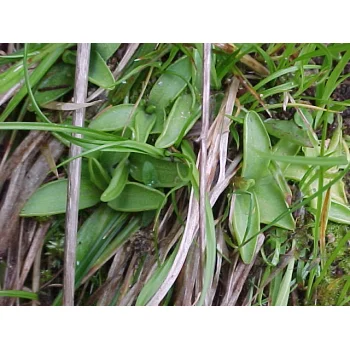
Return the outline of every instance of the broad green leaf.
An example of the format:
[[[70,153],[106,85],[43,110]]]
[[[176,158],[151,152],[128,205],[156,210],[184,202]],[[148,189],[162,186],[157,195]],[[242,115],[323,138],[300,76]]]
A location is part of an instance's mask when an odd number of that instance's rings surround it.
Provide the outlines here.
[[[156,107],[155,115],[157,115],[157,119],[152,132],[155,133],[160,133],[163,129],[165,110],[180,94],[185,88],[191,77],[191,64],[189,58],[185,56],[169,66],[156,82],[151,91],[149,97],[149,105],[152,105]]]
[[[285,139],[298,145],[308,147],[312,147],[311,143],[308,136],[307,131],[297,126],[294,121],[290,120],[280,120],[270,119],[264,122],[267,132],[271,135],[281,139]]]
[[[134,122],[135,124],[135,131],[136,141],[142,142],[146,142],[151,131],[155,123],[157,118],[156,114],[148,114],[140,112],[139,112],[135,114]]]
[[[130,155],[130,175],[136,180],[152,187],[173,187],[179,185],[179,184],[188,182],[189,169],[184,163],[174,160],[172,162],[169,158],[159,159],[146,155],[137,153]]]
[[[331,204],[329,212],[329,220],[342,224],[345,224],[350,225],[350,206],[346,205],[332,201]]]
[[[93,51],[94,50],[97,51],[103,59],[105,61],[107,61],[117,50],[120,46],[122,44],[118,43],[93,43],[91,47]]]
[[[201,54],[198,49],[193,49],[193,57],[194,63],[192,67],[192,80],[193,84],[196,89],[196,90],[200,92],[202,88],[203,73],[202,64],[202,58],[203,44],[200,44]]]
[[[96,116],[89,125],[89,129],[90,128],[103,131],[116,131],[123,130],[124,126],[133,127],[134,125],[134,120],[136,113],[140,113],[145,114],[141,109],[136,109],[135,113],[131,114],[135,105],[129,104],[123,104],[118,106],[108,107],[100,112]]]
[[[294,121],[296,124],[296,125],[300,127],[306,131],[307,130],[307,126],[306,126],[303,118],[300,114],[299,111],[296,111],[294,115]],[[300,108],[300,110],[303,114],[308,122],[308,123],[312,125],[313,121],[313,119],[312,115],[307,108]]]
[[[254,193],[246,191],[244,192],[238,191],[232,195],[229,217],[229,227],[232,234],[237,241],[238,245],[242,245],[239,250],[241,258],[245,264],[249,264],[252,260],[255,252],[257,241],[257,235],[253,239],[254,234],[260,230],[260,213],[257,199]],[[244,243],[250,239],[251,239],[248,243]]]
[[[301,181],[303,178],[305,174],[309,169],[310,167],[306,164],[290,164],[286,169],[284,172],[284,176],[288,179],[290,179],[296,181]],[[279,164],[283,164],[283,163],[288,165],[288,163],[282,162]]]
[[[51,182],[40,187],[30,198],[25,205],[20,215],[23,216],[47,216],[66,212],[67,192],[68,179],[64,179]],[[83,177],[81,180],[79,205],[79,209],[83,209],[88,208],[98,203],[100,200],[101,191],[90,181]]]
[[[348,204],[348,200],[347,199],[345,189],[345,185],[343,181],[338,181],[338,182],[334,184],[331,188],[331,198],[336,202],[346,205]]]
[[[258,180],[262,174],[266,174],[268,170],[269,160],[260,156],[260,152],[270,152],[271,145],[270,140],[264,125],[259,115],[255,112],[249,112],[246,116],[244,121],[243,150],[243,157],[242,178]]]
[[[88,161],[88,166],[90,178],[91,182],[95,184],[100,190],[104,191],[108,186],[111,180],[111,178],[108,173],[102,166],[97,159],[93,158],[89,158]]]
[[[156,141],[155,146],[159,148],[166,148],[178,143],[183,137],[188,126],[193,124],[199,116],[198,109],[192,108],[193,100],[192,95],[183,95],[178,98],[174,104],[172,109],[166,121],[164,128],[162,132]]]
[[[73,89],[74,84],[75,70],[73,66],[66,64],[62,62],[59,62],[50,69],[41,81],[34,95],[35,99],[39,106],[42,106],[48,103],[56,100],[60,97],[64,95],[68,92]],[[34,111],[30,103],[28,107],[29,110]]]
[[[111,89],[111,87],[115,81],[113,76],[110,70],[105,61],[100,54],[96,51],[92,49],[90,57],[89,76],[89,80],[90,82],[106,89]]]
[[[117,198],[107,204],[112,208],[118,211],[127,212],[136,212],[157,209],[161,206],[165,198],[165,196],[162,192],[141,184],[132,182],[128,182],[125,186],[121,194]]]
[[[99,158],[101,165],[111,174],[112,174],[114,169],[117,164],[123,160],[128,153],[126,152],[102,152],[102,153]]]
[[[277,184],[274,178],[271,174],[266,174],[268,175],[263,176],[256,180],[255,187],[254,185],[253,191],[256,195],[260,210],[260,219],[262,223],[268,224],[272,222],[280,215],[288,210],[283,193]],[[289,213],[280,220],[274,225],[289,230],[293,230],[295,226],[294,220],[291,214]]]
[[[108,186],[101,196],[101,201],[106,202],[108,202],[118,197],[122,192],[125,187],[128,178],[129,170],[129,161],[127,157],[126,157],[119,163],[115,170],[112,178]]]
[[[283,156],[293,156],[297,155],[300,150],[301,147],[292,142],[289,141],[283,138],[284,139],[279,140],[273,147],[272,152],[275,154]],[[289,167],[289,164],[285,162],[276,162],[280,168],[282,172],[285,172],[288,167]]]
[[[153,87],[150,93],[149,100],[149,105],[155,105],[159,109],[166,108],[169,104],[175,100],[184,89],[186,87],[187,83],[191,77],[191,64],[189,58],[186,56],[181,58],[167,68],[157,81]]]

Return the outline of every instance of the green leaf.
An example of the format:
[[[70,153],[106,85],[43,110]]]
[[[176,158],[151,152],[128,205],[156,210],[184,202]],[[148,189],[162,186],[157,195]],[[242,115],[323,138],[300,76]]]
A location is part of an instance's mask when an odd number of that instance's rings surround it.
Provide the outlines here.
[[[268,170],[269,160],[260,156],[260,152],[270,152],[271,145],[269,137],[264,125],[259,115],[255,112],[249,112],[244,120],[243,151],[243,157],[242,178],[258,180],[262,174],[266,174]]]
[[[135,153],[130,155],[130,175],[136,180],[152,187],[173,187],[188,182],[189,168],[183,163],[175,160],[171,161],[169,158],[159,159],[143,154],[137,154]]]
[[[198,119],[199,115],[198,110],[192,108],[193,100],[192,95],[183,95],[178,98],[174,104],[172,109],[167,119],[164,127],[162,132],[156,141],[155,146],[159,148],[166,148],[179,143],[182,139],[184,135],[186,130],[190,126]]]
[[[300,150],[300,146],[296,145],[296,144],[285,139],[280,139],[274,146],[272,152],[273,153],[277,155],[286,156],[293,156],[297,155]],[[289,164],[285,162],[277,162],[278,165],[282,172],[286,172],[285,171],[289,166]]]
[[[100,87],[107,89],[112,89],[110,88],[115,82],[113,75],[101,55],[96,51],[92,49],[90,57],[89,76],[89,81],[94,84],[98,85]]]
[[[260,210],[260,219],[262,223],[268,224],[272,222],[280,215],[288,210],[283,193],[277,184],[274,178],[271,174],[267,174],[257,179],[253,191],[256,195]],[[290,212],[277,222],[276,221],[275,225],[288,230],[293,230],[295,226],[294,220]]]
[[[168,67],[164,73],[162,74],[153,87],[150,93],[149,100],[149,104],[154,105],[159,109],[165,108],[172,102],[176,99],[186,86],[188,81],[191,77],[191,66],[189,58],[186,56],[180,59]]]
[[[98,52],[103,59],[105,61],[106,61],[117,51],[121,44],[119,43],[93,43],[91,47],[92,49],[93,50]]]
[[[103,193],[101,196],[101,201],[106,202],[107,202],[111,201],[119,196],[122,192],[125,187],[128,178],[129,170],[129,161],[127,155],[118,165],[115,170],[112,178],[107,188]]]
[[[264,122],[267,132],[271,135],[281,139],[285,139],[298,145],[308,147],[312,147],[311,143],[308,136],[307,131],[297,126],[294,121],[290,120],[280,120],[270,119]]]
[[[350,225],[350,209],[348,205],[346,205],[332,201],[331,204],[329,212],[329,220],[342,224],[345,224]]]
[[[297,109],[294,115],[294,122],[300,127],[305,130],[307,130],[304,119]],[[300,110],[303,114],[310,125],[312,125],[313,121],[313,119],[312,115],[307,108],[300,108]]]
[[[128,182],[125,186],[123,191],[117,198],[112,201],[108,202],[108,205],[115,210],[125,212],[136,212],[157,209],[161,206],[165,198],[165,195],[159,191],[144,185],[138,183]]]
[[[257,235],[253,239],[254,234],[260,230],[260,212],[256,196],[253,192],[245,191],[238,191],[232,195],[229,217],[229,227],[232,234],[237,241],[238,245],[242,245],[239,250],[241,258],[245,264],[249,264],[252,260],[255,252],[257,241]],[[248,243],[244,243],[251,238],[252,238]]]
[[[111,180],[111,178],[108,173],[102,166],[98,161],[97,159],[93,158],[89,158],[88,161],[88,166],[90,178],[91,182],[95,184],[100,190],[104,191],[108,186]]]
[[[51,182],[40,187],[30,198],[25,205],[20,215],[23,216],[46,216],[58,214],[66,212],[67,192],[68,179],[64,179]],[[88,208],[98,203],[100,200],[101,191],[95,187],[94,183],[84,178],[81,179],[79,209],[83,209]]]
[[[101,165],[111,174],[112,174],[114,169],[117,164],[123,160],[128,153],[126,151],[125,153],[121,152],[109,152],[105,151],[107,152],[102,152],[102,153],[99,158]]]
[[[89,128],[97,130],[106,131],[116,131],[123,130],[124,126],[133,127],[134,125],[134,120],[137,113],[145,114],[145,112],[138,108],[131,116],[134,106],[133,104],[123,104],[121,105],[106,108],[96,115],[94,119],[89,125]]]
[[[151,131],[155,123],[157,118],[156,114],[148,114],[141,112],[137,112],[134,119],[135,121],[135,131],[136,141],[142,142],[146,142]]]
[[[185,56],[169,66],[156,82],[151,91],[149,97],[149,105],[153,105],[156,106],[156,111],[157,119],[152,133],[160,133],[163,128],[165,109],[167,107],[178,97],[185,88],[191,77],[191,64],[189,58]]]

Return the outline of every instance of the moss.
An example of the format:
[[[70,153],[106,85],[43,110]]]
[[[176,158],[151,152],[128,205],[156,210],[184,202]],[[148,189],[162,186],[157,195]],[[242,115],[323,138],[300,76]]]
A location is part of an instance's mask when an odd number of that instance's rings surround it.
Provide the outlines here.
[[[336,305],[346,282],[350,274],[350,242],[348,242],[340,248],[336,257],[328,269],[324,279],[317,288],[317,304],[327,306]],[[344,236],[345,232],[345,226],[343,225],[333,223],[329,223],[327,230],[327,244],[326,246],[327,258],[329,258],[334,249],[339,246],[340,241]],[[346,291],[346,292],[342,299],[350,297],[350,291]],[[344,305],[350,305],[350,303]]]

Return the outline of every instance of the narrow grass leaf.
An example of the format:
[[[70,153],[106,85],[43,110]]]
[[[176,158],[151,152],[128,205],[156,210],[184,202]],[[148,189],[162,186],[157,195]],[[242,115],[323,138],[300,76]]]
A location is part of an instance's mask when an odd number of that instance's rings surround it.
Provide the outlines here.
[[[7,297],[20,298],[32,300],[39,300],[38,295],[39,294],[30,292],[18,290],[0,290],[0,297]]]
[[[37,84],[40,81],[50,68],[57,60],[61,56],[65,49],[70,46],[67,44],[56,44],[55,50],[47,55],[43,59],[33,72],[30,77],[30,85],[33,86]],[[5,121],[10,114],[18,105],[27,94],[27,87],[23,86],[15,95],[7,105],[6,108],[0,117],[0,122]]]
[[[279,288],[279,292],[278,293],[276,302],[274,306],[288,306],[288,302],[290,293],[290,287],[292,279],[293,272],[295,260],[294,256],[289,263],[287,267]]]

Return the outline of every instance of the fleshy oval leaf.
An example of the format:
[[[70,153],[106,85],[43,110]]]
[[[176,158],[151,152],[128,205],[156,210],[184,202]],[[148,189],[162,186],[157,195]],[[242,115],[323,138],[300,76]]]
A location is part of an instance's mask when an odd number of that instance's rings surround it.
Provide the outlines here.
[[[135,113],[144,113],[141,109],[137,109],[134,114],[131,114],[133,110],[134,106],[133,104],[123,104],[118,106],[108,107],[100,112],[89,125],[89,128],[102,131],[117,131],[121,130],[126,126],[133,127],[134,123]]]
[[[306,130],[299,127],[296,124],[293,120],[280,120],[270,119],[264,122],[267,131],[269,134],[274,136],[280,139],[285,139],[297,145],[308,147],[312,147],[312,143],[311,143]]]
[[[121,161],[118,165],[115,170],[112,178],[108,186],[101,196],[101,201],[106,202],[108,202],[114,199],[119,196],[122,192],[126,184],[128,178],[129,170],[129,162],[127,158],[127,157]]]
[[[47,216],[64,213],[66,212],[67,192],[68,179],[64,179],[48,183],[39,188],[29,199],[22,210],[20,216]],[[98,203],[100,200],[101,191],[89,180],[83,177],[81,180],[79,205],[79,209],[83,209],[91,207]]]
[[[271,145],[269,137],[265,127],[259,115],[255,112],[248,112],[244,121],[244,129],[243,142],[244,146],[243,153],[244,153],[243,157],[242,178],[258,180],[262,175],[268,172],[269,160],[260,156],[261,152],[270,152]]]
[[[90,82],[106,89],[111,89],[111,85],[113,85],[115,81],[113,75],[110,70],[105,61],[99,53],[93,49],[90,56],[89,77]]]
[[[260,219],[262,223],[269,224],[274,221],[277,217],[286,212],[288,208],[285,197],[282,191],[271,174],[269,174],[258,179],[255,184],[254,189],[259,206],[260,210]],[[295,227],[295,223],[291,213],[285,214],[285,216],[275,223],[275,227],[276,226],[289,230],[293,230]]]
[[[111,208],[118,211],[127,212],[137,212],[158,209],[162,204],[166,196],[161,192],[157,190],[141,184],[132,182],[128,182],[125,186],[121,194],[117,198],[107,203]]]
[[[166,121],[162,132],[156,141],[155,146],[159,148],[166,148],[178,143],[183,137],[190,124],[193,124],[196,120],[196,116],[199,116],[196,109],[192,109],[192,105],[193,99],[191,95],[183,95],[178,98],[174,104],[172,109]]]
[[[191,77],[191,64],[189,58],[185,56],[169,66],[165,71],[159,78],[153,87],[150,93],[149,100],[149,104],[154,105],[159,109],[165,108],[172,102],[176,99],[186,86],[188,81]]]
[[[175,160],[173,162],[169,159],[158,159],[147,155],[134,153],[130,155],[130,175],[136,180],[152,187],[173,187],[178,185],[188,183],[189,169],[185,164]]]
[[[238,244],[243,246],[239,248],[240,256],[245,264],[249,264],[252,260],[256,249],[258,233],[260,229],[260,215],[259,208],[255,194],[252,192],[244,191],[240,191],[233,194],[231,200],[229,219],[229,227],[232,234],[235,238]],[[247,243],[242,245],[245,241]],[[251,240],[247,242],[250,238]]]

